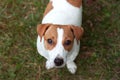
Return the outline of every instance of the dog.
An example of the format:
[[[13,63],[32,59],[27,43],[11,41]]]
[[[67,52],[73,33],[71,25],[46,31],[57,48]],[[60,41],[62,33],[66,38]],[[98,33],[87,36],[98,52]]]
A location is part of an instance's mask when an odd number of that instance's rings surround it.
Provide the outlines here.
[[[73,74],[75,74],[77,67],[74,61],[77,56],[79,52],[80,46],[80,40],[83,34],[84,30],[81,26],[82,20],[82,0],[50,0],[48,4],[44,13],[43,20],[42,19],[42,24],[38,24],[37,27],[37,31],[38,35],[37,40],[37,49],[40,55],[46,58],[47,59],[46,63],[46,67],[47,69],[56,68],[60,68],[65,66],[66,65],[69,71]]]

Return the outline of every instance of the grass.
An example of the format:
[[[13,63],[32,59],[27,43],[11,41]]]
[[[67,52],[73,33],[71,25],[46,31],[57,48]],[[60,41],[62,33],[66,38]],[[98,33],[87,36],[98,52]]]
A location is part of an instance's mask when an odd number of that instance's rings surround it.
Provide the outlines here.
[[[120,26],[119,28],[120,22],[120,9],[120,1],[118,0],[96,0],[89,4],[84,0],[83,3],[83,26],[85,30],[85,33],[81,42],[82,44],[80,53],[77,58],[76,61],[78,68],[76,75],[72,75],[67,71],[66,67],[61,69],[56,69],[46,70],[45,67],[45,59],[39,55],[36,49],[36,40],[37,36],[36,29],[36,25],[41,22],[43,13],[48,0],[0,0],[1,1],[0,6],[0,80],[69,80],[120,80]]]

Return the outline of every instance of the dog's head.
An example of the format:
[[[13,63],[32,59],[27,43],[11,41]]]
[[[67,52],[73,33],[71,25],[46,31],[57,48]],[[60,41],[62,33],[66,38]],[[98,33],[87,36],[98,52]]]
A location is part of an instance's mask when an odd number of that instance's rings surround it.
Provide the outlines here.
[[[73,46],[75,43],[79,44],[79,40],[80,40],[83,33],[83,28],[81,27],[79,27],[71,25],[62,25],[46,24],[41,24],[37,26],[37,32],[40,38],[40,41],[44,41],[43,44],[44,42],[44,46],[46,50],[47,51],[49,56],[49,60],[51,60],[55,66],[56,67],[63,67],[61,66],[65,65],[67,58],[68,55],[70,55],[73,48]]]

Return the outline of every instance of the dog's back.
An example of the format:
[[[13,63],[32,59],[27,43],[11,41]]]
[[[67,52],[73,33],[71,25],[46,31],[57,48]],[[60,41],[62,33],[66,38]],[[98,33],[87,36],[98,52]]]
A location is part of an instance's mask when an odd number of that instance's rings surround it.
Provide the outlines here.
[[[51,0],[48,5],[44,14],[44,19],[43,17],[42,23],[50,23],[55,24],[66,25],[70,25],[81,26],[82,18],[82,0]]]

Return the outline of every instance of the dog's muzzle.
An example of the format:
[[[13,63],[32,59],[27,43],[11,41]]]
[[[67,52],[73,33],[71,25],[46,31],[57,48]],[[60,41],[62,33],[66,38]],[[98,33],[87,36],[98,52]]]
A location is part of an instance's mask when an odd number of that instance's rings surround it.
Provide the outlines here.
[[[61,58],[57,58],[59,57],[55,58],[54,62],[56,66],[62,66],[64,62],[65,61]]]

